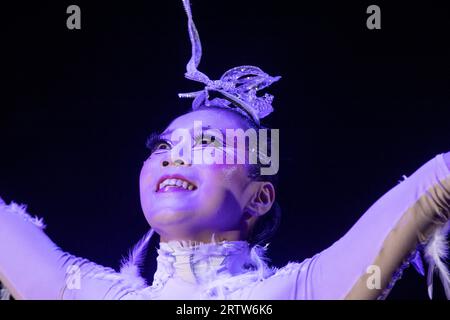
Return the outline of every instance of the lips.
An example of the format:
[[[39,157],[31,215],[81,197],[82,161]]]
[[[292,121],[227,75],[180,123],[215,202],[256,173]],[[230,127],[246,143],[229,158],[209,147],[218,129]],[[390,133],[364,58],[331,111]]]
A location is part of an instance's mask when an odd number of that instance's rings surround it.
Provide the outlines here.
[[[162,192],[183,191],[187,192],[189,191],[193,191],[197,189],[197,186],[192,182],[183,176],[181,175],[166,175],[161,177],[158,181],[156,185],[156,192]]]

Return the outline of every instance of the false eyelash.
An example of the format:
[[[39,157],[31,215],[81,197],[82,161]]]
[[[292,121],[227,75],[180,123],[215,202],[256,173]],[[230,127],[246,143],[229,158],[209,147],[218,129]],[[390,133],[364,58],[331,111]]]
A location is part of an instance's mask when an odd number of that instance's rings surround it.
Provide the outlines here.
[[[165,139],[161,138],[161,134],[154,132],[152,133],[151,133],[147,139],[146,144],[146,146],[150,151],[152,154],[154,151],[154,150],[159,143],[166,143],[170,145],[169,141]]]
[[[199,140],[204,139],[202,138],[206,135],[201,133],[196,135],[193,137],[193,139],[194,143]]]
[[[209,138],[214,142],[221,142],[223,141],[216,136],[217,135],[212,134],[200,133],[193,137],[194,144],[196,141],[201,140],[205,137]]]

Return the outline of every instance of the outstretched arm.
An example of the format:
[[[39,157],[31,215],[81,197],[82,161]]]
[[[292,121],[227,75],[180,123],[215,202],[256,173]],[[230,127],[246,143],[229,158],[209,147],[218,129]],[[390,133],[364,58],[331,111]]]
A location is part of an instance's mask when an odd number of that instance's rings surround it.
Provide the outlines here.
[[[0,281],[12,294],[15,299],[120,299],[137,285],[128,280],[124,275],[81,258],[76,257],[64,252],[52,242],[43,230],[43,224],[38,220],[33,218],[26,213],[25,208],[14,203],[7,205],[0,199]]]
[[[450,205],[450,153],[436,156],[378,200],[357,222],[344,236],[327,249],[308,260],[306,267],[300,272],[298,286],[299,298],[320,299],[374,299],[386,297],[395,281],[401,273],[402,267],[411,262],[418,244],[425,245],[431,241],[437,241],[445,231],[443,227],[449,219]],[[374,279],[379,275],[380,282]]]
[[[60,291],[64,284],[65,278],[65,273],[61,260],[62,253],[57,247],[29,217],[23,214],[24,210],[17,205],[6,206],[4,203],[0,205],[0,280],[8,289],[16,299],[57,299],[60,295]]]
[[[446,152],[448,153],[444,154],[444,159],[446,163],[446,164],[450,171],[450,152]]]

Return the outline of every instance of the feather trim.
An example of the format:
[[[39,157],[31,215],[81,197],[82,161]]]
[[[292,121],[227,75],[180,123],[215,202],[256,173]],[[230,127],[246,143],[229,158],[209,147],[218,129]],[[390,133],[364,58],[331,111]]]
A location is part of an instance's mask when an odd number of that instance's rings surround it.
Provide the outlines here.
[[[27,206],[23,204],[18,204],[12,201],[8,206],[0,196],[0,208],[2,208],[4,212],[12,214],[16,214],[24,220],[33,224],[39,228],[39,229],[44,230],[46,226],[42,218],[35,216],[31,216],[27,211]],[[10,300],[11,294],[7,288],[0,283],[0,300]]]
[[[445,262],[447,258],[449,250],[448,248],[447,239],[446,239],[450,229],[450,221],[443,226],[437,229],[433,234],[425,247],[425,258],[428,263],[428,273],[427,278],[428,294],[430,299],[432,299],[433,291],[433,284],[434,272],[438,273],[445,291],[447,299],[450,299],[450,275]]]
[[[6,205],[3,201],[0,201],[0,206],[4,206],[4,211],[8,213],[15,214],[19,215],[21,217],[26,221],[30,222],[35,225],[39,228],[43,230],[46,226],[42,218],[35,216],[34,217],[27,213],[27,206],[23,204],[18,204],[12,201],[10,205]]]
[[[266,256],[266,252],[269,244],[266,244],[264,247],[256,245],[251,248],[249,253],[244,251],[244,257],[246,255],[250,264],[250,269],[239,274],[231,276],[226,273],[221,273],[214,269],[210,270],[212,276],[211,281],[204,284],[203,295],[204,298],[226,299],[235,291],[255,284],[271,276],[276,272],[276,268],[272,268],[268,266],[269,259]],[[226,270],[232,270],[230,266],[235,258],[231,258],[229,261],[228,258],[224,260]],[[240,260],[237,255],[236,258]],[[244,259],[240,262],[243,263]],[[219,246],[224,244],[218,244]]]
[[[127,258],[122,259],[120,270],[120,274],[135,281],[140,285],[145,285],[146,283],[145,279],[141,275],[140,269],[143,263],[145,257],[145,253],[149,242],[154,233],[154,229],[150,229],[132,249],[129,253]]]
[[[157,298],[168,280],[174,275],[175,269],[174,263],[176,256],[190,256],[188,268],[193,268],[197,283],[200,285],[201,295],[204,299],[227,299],[235,291],[255,284],[266,279],[275,273],[278,269],[269,267],[267,263],[266,253],[268,245],[263,247],[258,245],[250,247],[247,241],[225,241],[217,242],[213,234],[210,244],[206,243],[194,241],[175,240],[167,243],[160,243],[160,247],[158,250],[158,267],[154,276],[154,280],[152,286],[145,288],[139,292],[150,298]],[[201,267],[204,263],[205,267]]]

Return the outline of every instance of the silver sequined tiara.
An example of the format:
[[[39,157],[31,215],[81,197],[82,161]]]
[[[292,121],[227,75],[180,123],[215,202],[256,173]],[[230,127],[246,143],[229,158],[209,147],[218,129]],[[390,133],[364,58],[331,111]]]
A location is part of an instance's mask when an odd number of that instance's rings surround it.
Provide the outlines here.
[[[180,98],[194,98],[192,109],[195,110],[202,106],[216,106],[228,108],[237,108],[242,113],[251,117],[258,125],[260,120],[270,114],[273,110],[272,103],[274,96],[266,93],[262,96],[257,96],[257,92],[269,86],[280,79],[280,76],[273,77],[264,72],[260,68],[253,66],[241,66],[233,68],[225,72],[219,80],[210,80],[209,77],[197,69],[201,59],[202,49],[199,35],[193,20],[191,11],[190,0],[182,0],[188,19],[188,28],[192,49],[192,55],[186,67],[187,71],[184,77],[205,84],[204,89],[199,91],[187,93],[182,93],[178,94]],[[210,98],[210,92],[218,93],[220,97]]]

